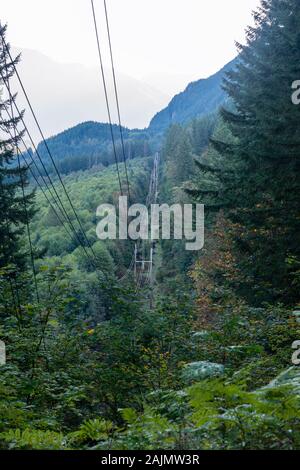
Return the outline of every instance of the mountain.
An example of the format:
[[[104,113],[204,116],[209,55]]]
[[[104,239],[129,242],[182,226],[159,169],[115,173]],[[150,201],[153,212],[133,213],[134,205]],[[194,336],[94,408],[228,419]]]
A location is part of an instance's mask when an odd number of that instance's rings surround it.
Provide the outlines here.
[[[168,107],[154,116],[147,130],[123,128],[126,158],[135,158],[141,156],[147,156],[159,148],[164,131],[174,122],[185,123],[194,118],[200,117],[214,112],[226,101],[226,95],[222,88],[222,83],[225,73],[235,65],[236,58],[211,77],[190,83],[184,91],[173,98]],[[111,140],[110,125],[89,120],[70,128],[48,139],[47,141],[59,169],[64,175],[73,171],[89,169],[101,165],[106,166],[114,163],[115,158]],[[119,129],[117,125],[113,125],[113,131],[115,138],[118,159],[123,160]],[[50,163],[48,154],[44,144],[39,144],[38,150],[50,172],[54,170]],[[90,113],[84,105],[81,112]],[[73,107],[77,107],[76,103],[70,103]]]
[[[47,143],[55,162],[61,173],[66,174],[76,171],[89,169],[93,167],[107,166],[111,164],[115,163],[115,156],[111,138],[110,124],[88,121],[68,129],[57,135],[47,139]],[[133,130],[123,127],[122,130],[126,159],[133,159],[137,157],[149,156],[153,151],[152,141],[148,132],[137,129]],[[49,172],[52,173],[54,169],[47,150],[44,144],[40,143],[38,146],[38,152]],[[119,161],[123,160],[119,126],[113,124],[112,129],[114,136],[116,153]]]
[[[19,71],[46,136],[54,135],[81,122],[90,121],[107,122],[107,114],[102,84],[98,68],[88,67],[78,64],[59,63],[36,51],[26,49],[21,50],[13,48],[14,53],[22,52],[22,59],[19,65]],[[123,125],[133,128],[140,128],[147,127],[154,113],[168,102],[171,96],[158,91],[147,84],[118,72],[117,77]],[[27,110],[25,117],[35,138],[39,137],[32,123],[30,113],[21,91],[18,96],[18,104]],[[110,70],[106,73],[109,97],[114,104],[113,84]],[[116,121],[115,107],[112,106],[112,112],[113,120]],[[13,82],[14,90],[19,90],[16,80]]]
[[[235,59],[224,66],[220,71],[206,79],[201,79],[197,81],[190,83],[184,91],[176,95],[171,101],[168,106],[154,116],[150,123],[149,129],[153,131],[159,131],[164,130],[169,127],[172,123],[185,123],[194,118],[215,112],[222,104],[226,99],[226,95],[222,88],[222,83],[225,73],[234,67],[238,59]]]

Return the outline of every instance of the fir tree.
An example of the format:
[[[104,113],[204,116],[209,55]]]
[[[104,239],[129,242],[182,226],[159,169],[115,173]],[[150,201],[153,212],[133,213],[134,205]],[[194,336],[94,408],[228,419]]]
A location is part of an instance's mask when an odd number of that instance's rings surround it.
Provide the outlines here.
[[[299,298],[298,289],[293,289],[293,274],[287,261],[289,257],[300,257],[299,231],[300,227],[299,209],[300,205],[300,153],[299,108],[292,103],[292,83],[300,77],[300,9],[298,0],[264,0],[255,15],[256,27],[247,29],[247,43],[243,46],[239,44],[240,60],[236,68],[227,74],[225,88],[233,103],[233,109],[222,109],[222,117],[232,136],[231,142],[220,139],[213,140],[213,145],[216,152],[223,157],[219,165],[200,169],[217,177],[218,184],[216,189],[216,179],[211,187],[210,205],[218,209],[223,207],[227,215],[238,228],[235,235],[235,244],[239,254],[239,267],[244,276],[239,289],[249,300],[254,297],[257,302],[276,300],[283,300],[289,303],[295,303]],[[208,195],[199,190],[197,194],[205,199]]]
[[[181,186],[183,183],[191,178],[193,170],[193,150],[190,137],[186,129],[176,123],[175,125],[171,126],[167,133],[163,150],[163,156],[166,162],[167,170],[166,170],[168,182],[174,186]]]
[[[10,265],[14,265],[19,268],[24,265],[24,253],[22,249],[21,237],[24,233],[25,225],[33,214],[32,203],[33,193],[25,195],[25,188],[27,184],[27,169],[21,165],[20,160],[19,147],[22,134],[16,130],[21,118],[15,114],[13,110],[12,101],[15,97],[10,97],[5,84],[8,84],[14,73],[14,66],[19,62],[19,57],[11,61],[9,54],[10,46],[5,43],[6,26],[0,28],[0,84],[2,91],[0,102],[0,126],[2,131],[0,142],[0,267],[4,267]],[[6,100],[4,97],[4,92],[8,96]]]

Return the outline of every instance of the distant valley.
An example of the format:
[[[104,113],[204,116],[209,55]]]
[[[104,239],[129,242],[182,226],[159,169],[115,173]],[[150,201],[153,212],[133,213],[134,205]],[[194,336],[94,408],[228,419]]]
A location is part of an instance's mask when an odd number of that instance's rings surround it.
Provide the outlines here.
[[[98,68],[88,67],[78,64],[71,64],[59,63],[36,51],[25,49],[21,51],[13,48],[14,53],[22,53],[19,69],[20,73],[33,105],[36,110],[46,136],[54,136],[63,130],[74,126],[81,122],[90,121],[107,122],[107,114],[102,84]],[[159,91],[145,83],[128,76],[118,73],[118,82],[123,124],[132,128],[141,127],[147,127],[154,114],[168,103],[171,96]],[[36,139],[40,138],[32,124],[31,116],[22,93],[18,93],[18,103],[26,110],[26,122],[28,122],[33,134]],[[108,92],[112,104],[114,99],[111,73],[107,71]],[[15,77],[13,81],[13,90],[19,90]],[[112,110],[113,121],[117,117]]]
[[[123,126],[123,133],[125,144],[126,158],[134,158],[138,156],[147,156],[159,147],[161,139],[166,129],[172,124],[176,123],[185,124],[196,118],[200,118],[210,114],[215,114],[219,108],[226,100],[226,95],[222,88],[223,79],[227,71],[231,69],[237,63],[235,59],[209,78],[196,81],[189,84],[184,91],[174,97],[166,107],[152,117],[149,127],[142,129],[130,129]],[[103,111],[104,115],[102,124],[98,119],[82,119],[82,123],[76,125],[48,139],[49,145],[62,173],[66,174],[71,171],[88,169],[94,166],[102,165],[106,166],[114,162],[114,157],[109,126],[106,122],[105,111]],[[140,84],[139,95],[130,89],[131,84],[128,88],[128,94],[125,98],[121,96],[121,102],[126,101],[133,97],[134,109],[138,107],[137,101],[140,100],[140,112],[147,112],[142,104],[142,88]],[[79,109],[88,116],[93,117],[93,110],[98,102],[93,100],[91,92],[89,99],[94,102],[92,107],[79,105]],[[120,134],[118,126],[114,124],[113,129],[118,155],[120,155],[121,149]],[[47,161],[49,157],[43,143],[38,146],[39,153]],[[50,80],[51,73],[45,73],[46,80]],[[56,83],[55,93],[59,93],[58,88],[60,83]],[[72,101],[71,95],[77,91],[70,89],[70,100]],[[75,101],[72,116],[76,116]],[[76,74],[76,68],[81,66],[74,66],[74,74]],[[49,105],[45,104],[44,112]],[[130,108],[127,104],[123,109]],[[99,93],[99,103],[102,97]],[[94,73],[95,80],[98,74]],[[104,103],[103,96],[102,107]]]

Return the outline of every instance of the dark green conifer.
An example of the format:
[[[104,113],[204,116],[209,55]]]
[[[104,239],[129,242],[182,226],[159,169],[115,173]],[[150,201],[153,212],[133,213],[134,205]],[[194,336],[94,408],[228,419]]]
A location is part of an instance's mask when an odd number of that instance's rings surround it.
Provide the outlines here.
[[[8,53],[9,45],[5,46],[5,39],[6,27],[0,27],[0,89],[2,92],[0,99],[0,126],[1,130],[0,145],[0,267],[4,267],[12,264],[18,267],[24,266],[24,251],[22,248],[25,244],[22,238],[25,234],[25,225],[29,220],[33,214],[32,205],[33,194],[26,192],[24,199],[23,190],[28,185],[27,176],[27,170],[20,162],[20,155],[18,151],[23,132],[15,131],[20,122],[20,118],[12,108],[9,94],[5,86],[14,74],[14,65],[18,63],[19,56],[12,62]]]

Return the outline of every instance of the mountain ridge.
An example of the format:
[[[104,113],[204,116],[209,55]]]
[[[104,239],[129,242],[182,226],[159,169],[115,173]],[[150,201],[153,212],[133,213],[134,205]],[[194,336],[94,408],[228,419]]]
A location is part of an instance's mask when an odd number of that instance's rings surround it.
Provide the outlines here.
[[[193,119],[216,113],[219,108],[226,100],[226,94],[222,87],[224,76],[237,62],[236,58],[210,77],[189,83],[184,91],[174,96],[167,107],[155,114],[150,123],[149,127],[144,129],[123,127],[123,134],[126,158],[135,158],[141,156],[145,157],[158,149],[165,130],[173,123],[185,124]],[[75,169],[82,170],[101,165],[107,166],[115,161],[111,139],[110,124],[90,119],[75,125],[47,139],[48,144],[55,159],[63,173],[67,173]],[[114,124],[112,128],[115,138],[115,146],[122,161],[122,152],[118,125]],[[47,150],[42,142],[38,147],[39,154],[48,162],[49,158]]]
[[[38,106],[37,113],[46,138],[58,135],[62,130],[73,127],[80,123],[92,120],[102,123],[107,117],[104,95],[98,68],[76,63],[61,63],[37,51],[29,49],[20,49],[13,47],[12,51],[14,55],[21,53],[22,59],[18,66],[19,71],[34,108]],[[132,128],[148,126],[154,113],[169,101],[171,95],[166,95],[152,87],[147,83],[119,72],[118,73],[118,85],[123,124]],[[29,128],[35,139],[40,138],[29,111],[24,115]],[[107,89],[109,97],[113,100],[114,94],[113,85],[110,74],[110,70],[105,69],[107,80]],[[18,93],[18,103],[21,108],[27,108],[27,104],[22,93]],[[21,91],[16,76],[12,80],[13,91]],[[116,121],[117,117],[114,105],[111,107],[112,119]]]
[[[218,109],[226,99],[226,93],[222,88],[222,83],[226,72],[233,68],[237,62],[237,58],[235,58],[214,74],[205,79],[201,79],[188,84],[184,91],[179,93],[173,97],[167,107],[155,114],[150,123],[149,129],[154,130],[158,129],[162,130],[167,128],[173,123],[183,124],[194,118],[198,118],[217,111]]]

